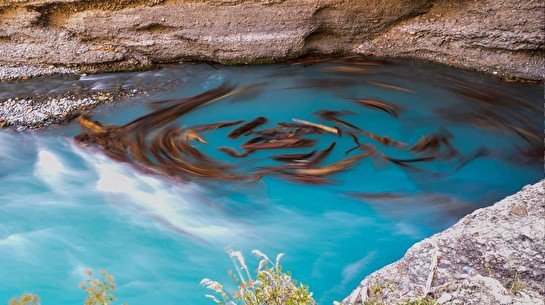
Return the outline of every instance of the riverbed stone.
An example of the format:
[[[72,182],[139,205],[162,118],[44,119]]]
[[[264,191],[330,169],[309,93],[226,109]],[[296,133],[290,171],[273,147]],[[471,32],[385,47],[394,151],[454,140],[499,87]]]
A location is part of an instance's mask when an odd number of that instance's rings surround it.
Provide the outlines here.
[[[461,219],[458,223],[446,230],[422,241],[410,248],[402,259],[379,270],[366,277],[356,289],[345,299],[343,304],[362,304],[367,300],[373,298],[386,304],[394,304],[427,296],[431,296],[441,304],[489,305],[504,304],[544,304],[545,290],[545,205],[545,180],[533,185],[526,186],[519,192],[489,207],[477,210]],[[513,209],[527,212],[524,217],[513,213]]]

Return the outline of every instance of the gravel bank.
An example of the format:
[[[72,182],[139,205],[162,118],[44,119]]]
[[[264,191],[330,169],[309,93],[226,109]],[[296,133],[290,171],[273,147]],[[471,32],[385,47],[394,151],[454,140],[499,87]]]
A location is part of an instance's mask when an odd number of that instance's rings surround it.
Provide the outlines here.
[[[68,121],[78,115],[86,112],[101,104],[107,104],[124,100],[137,95],[145,94],[146,92],[134,89],[129,91],[117,92],[101,92],[91,93],[86,96],[76,96],[71,94],[67,94],[37,99],[7,99],[0,102],[0,127],[2,127],[17,131],[42,129],[52,124]]]
[[[28,130],[38,130],[56,123],[63,123],[102,104],[118,103],[135,98],[144,98],[149,95],[170,88],[174,85],[178,85],[184,77],[176,78],[169,74],[160,70],[154,70],[142,72],[91,75],[83,74],[72,75],[73,70],[56,69],[40,70],[36,68],[29,69],[9,69],[10,76],[24,74],[29,80],[5,80],[0,83],[0,127],[15,131]],[[44,74],[58,74],[43,78]]]
[[[3,81],[17,79],[26,79],[41,76],[53,75],[58,74],[75,74],[79,72],[75,69],[60,67],[48,66],[50,67],[32,66],[22,66],[14,67],[4,66],[0,66],[0,81]]]

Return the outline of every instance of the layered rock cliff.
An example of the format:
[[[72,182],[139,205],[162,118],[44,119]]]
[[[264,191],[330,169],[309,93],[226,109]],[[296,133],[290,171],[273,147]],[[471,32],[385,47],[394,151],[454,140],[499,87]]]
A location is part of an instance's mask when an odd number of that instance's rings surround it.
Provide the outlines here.
[[[545,5],[542,1],[534,0],[513,1],[503,0],[471,1],[467,0],[283,0],[0,0],[0,66],[37,65],[77,68],[82,71],[101,71],[145,69],[156,63],[190,60],[207,60],[228,63],[253,63],[281,61],[308,55],[325,55],[356,52],[374,55],[422,58],[462,67],[512,76],[539,79],[544,77],[545,51],[543,24]]]

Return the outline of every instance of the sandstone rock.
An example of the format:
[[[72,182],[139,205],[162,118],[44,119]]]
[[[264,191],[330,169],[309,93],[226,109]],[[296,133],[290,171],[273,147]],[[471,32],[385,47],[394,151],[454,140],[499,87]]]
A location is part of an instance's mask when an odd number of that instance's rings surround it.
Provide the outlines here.
[[[4,38],[0,41],[0,64],[35,64],[75,66],[88,70],[123,70],[145,68],[152,63],[186,60],[209,60],[232,63],[266,62],[298,57],[310,52],[325,54],[351,51],[356,45],[356,41],[368,39],[401,19],[424,12],[429,6],[430,0],[382,0],[366,1],[352,0],[218,1],[160,1],[138,0],[87,1],[81,0],[59,1],[42,0],[30,1],[4,0],[0,2],[0,32]]]
[[[545,76],[545,32],[543,26],[545,22],[545,2],[537,0],[523,0],[519,1],[501,0],[463,1],[438,0],[428,12],[414,18],[407,19],[397,24],[384,33],[362,43],[357,49],[358,53],[384,56],[421,58],[456,66],[491,73],[495,75],[529,78],[542,80]],[[412,39],[415,34],[418,38]]]
[[[154,63],[177,62],[184,60],[208,60],[226,63],[255,63],[287,60],[310,54],[362,53],[376,55],[423,58],[487,72],[499,71],[500,75],[543,79],[544,49],[542,25],[545,5],[537,0],[509,1],[505,0],[466,1],[428,0],[169,0],[0,0],[0,66],[37,65],[78,68],[82,72],[147,69]]]

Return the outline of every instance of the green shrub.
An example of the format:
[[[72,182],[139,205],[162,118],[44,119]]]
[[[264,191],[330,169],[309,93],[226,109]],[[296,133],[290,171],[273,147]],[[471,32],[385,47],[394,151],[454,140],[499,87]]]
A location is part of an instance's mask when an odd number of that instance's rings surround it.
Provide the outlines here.
[[[204,295],[220,305],[315,305],[316,303],[312,296],[312,294],[307,286],[296,282],[289,273],[283,271],[280,262],[283,254],[279,254],[274,262],[267,256],[257,249],[251,252],[258,257],[260,260],[253,278],[248,268],[243,255],[238,251],[228,251],[234,265],[236,273],[230,272],[229,273],[238,289],[232,292],[227,292],[221,283],[205,278],[201,281],[201,285],[215,292],[216,295]]]
[[[17,298],[15,297],[11,299],[8,303],[8,305],[39,305],[40,303],[39,297],[36,295],[28,293],[26,293]]]
[[[289,272],[284,272],[280,263],[283,254],[278,254],[274,262],[259,250],[253,250],[252,253],[261,259],[254,273],[250,271],[241,252],[237,251],[228,251],[235,268],[234,272],[229,269],[228,273],[237,289],[231,292],[226,291],[224,286],[220,283],[206,278],[201,281],[201,285],[215,292],[215,295],[208,294],[204,295],[219,305],[316,305],[309,287],[294,280]],[[80,286],[88,295],[83,305],[111,305],[116,299],[116,287],[114,277],[105,270],[101,270],[98,278],[93,277],[93,271],[87,269],[85,273],[88,278],[81,282]],[[370,287],[370,296],[362,305],[385,305],[378,297],[388,285],[378,284]],[[40,301],[37,295],[26,293],[17,298],[12,298],[7,305],[40,305]],[[398,304],[399,305],[437,305],[436,301],[428,296]],[[343,305],[339,302],[334,302],[335,305]]]
[[[437,301],[430,297],[424,297],[419,299],[403,302],[405,303],[401,303],[398,305],[438,305]]]
[[[108,305],[116,300],[115,291],[116,293],[116,287],[114,277],[105,270],[100,270],[100,274],[103,279],[93,277],[93,270],[86,270],[85,273],[88,277],[88,278],[80,283],[80,288],[86,291],[87,295],[84,305]]]

